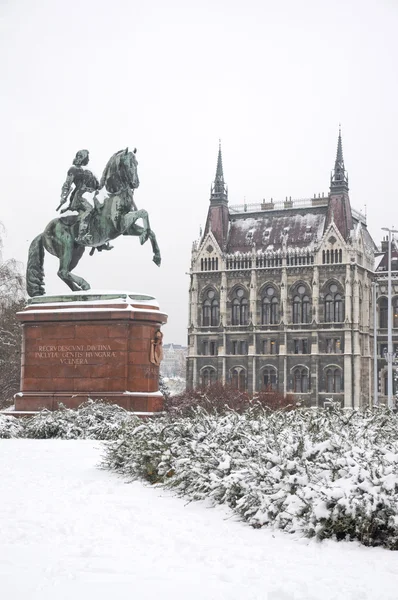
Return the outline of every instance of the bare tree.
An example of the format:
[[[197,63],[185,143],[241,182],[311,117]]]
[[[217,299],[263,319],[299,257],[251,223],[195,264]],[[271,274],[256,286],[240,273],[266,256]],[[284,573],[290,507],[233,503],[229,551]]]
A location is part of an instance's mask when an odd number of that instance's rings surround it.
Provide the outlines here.
[[[4,229],[0,223],[0,407],[12,403],[13,395],[19,390],[20,382],[21,354],[22,329],[15,314],[25,306],[25,282],[21,264],[13,259],[3,261],[1,256],[2,240]]]
[[[21,326],[17,320],[16,313],[24,307],[25,303],[23,300],[19,302],[15,302],[3,309],[0,315],[0,406],[4,407],[12,403],[14,394],[18,392],[20,388],[21,350],[22,337],[21,334]]]

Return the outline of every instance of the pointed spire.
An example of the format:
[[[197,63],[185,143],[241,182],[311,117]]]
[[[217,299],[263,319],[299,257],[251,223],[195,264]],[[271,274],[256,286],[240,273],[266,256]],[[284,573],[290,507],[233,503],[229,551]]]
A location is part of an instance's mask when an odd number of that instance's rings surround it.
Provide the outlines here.
[[[224,182],[223,169],[222,160],[221,143],[221,139],[219,139],[219,147],[217,163],[216,176],[216,181],[220,179],[223,183]]]
[[[337,150],[335,163],[334,170],[331,175],[331,191],[334,190],[338,191],[347,190],[348,192],[348,177],[344,165],[343,152],[342,145],[341,126],[339,123],[339,132]]]
[[[211,200],[227,200],[227,190],[224,179],[222,159],[221,140],[219,140],[219,146],[217,164],[215,180],[211,190]]]
[[[344,167],[343,152],[342,147],[341,128],[341,124],[339,124],[339,130],[338,143],[336,157],[335,165],[335,169],[339,166],[343,168],[344,171]]]

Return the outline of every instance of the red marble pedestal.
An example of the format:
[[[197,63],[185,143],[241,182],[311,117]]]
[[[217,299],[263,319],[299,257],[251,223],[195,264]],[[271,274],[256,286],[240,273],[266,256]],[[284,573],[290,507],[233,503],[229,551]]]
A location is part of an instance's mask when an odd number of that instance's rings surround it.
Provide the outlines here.
[[[102,399],[119,405],[130,411],[149,413],[162,410],[162,396],[159,390],[159,366],[151,362],[151,349],[155,334],[167,320],[167,315],[160,312],[158,304],[153,297],[140,294],[95,292],[91,290],[87,292],[74,292],[67,295],[54,297],[46,296],[33,298],[28,305],[18,316],[23,325],[23,332],[21,392],[15,397],[15,411],[35,411],[45,408],[55,411],[61,403],[69,408],[75,408],[88,399]]]

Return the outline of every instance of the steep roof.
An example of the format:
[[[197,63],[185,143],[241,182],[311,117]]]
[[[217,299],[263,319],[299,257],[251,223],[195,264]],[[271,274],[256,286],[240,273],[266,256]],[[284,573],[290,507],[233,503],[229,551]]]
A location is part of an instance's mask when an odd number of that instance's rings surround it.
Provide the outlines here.
[[[228,208],[224,205],[217,206],[211,206],[209,210],[205,226],[204,237],[210,232],[212,232],[220,248],[224,248],[227,237],[228,232],[229,220]]]
[[[332,189],[329,202],[326,226],[328,226],[333,220],[345,240],[347,240],[353,227],[353,220],[349,198],[347,193],[346,193],[335,195]]]
[[[275,250],[282,247],[284,241],[288,246],[301,247],[306,247],[312,243],[320,240],[323,234],[326,218],[327,206],[322,207],[311,207],[303,209],[275,210],[251,214],[244,213],[231,215],[230,229],[227,246],[227,253],[242,252],[248,252],[251,246],[255,245],[257,249],[262,248],[267,248]]]
[[[254,245],[257,250],[275,250],[282,249],[284,244],[288,247],[303,248],[315,245],[320,242],[326,230],[330,224],[329,218],[331,214],[335,224],[340,231],[338,211],[334,212],[331,208],[334,199],[332,195],[323,205],[300,207],[293,204],[292,208],[247,212],[236,212],[235,207],[231,207],[229,232],[226,252],[232,254],[238,252],[247,253]],[[354,211],[352,216],[350,210],[350,221],[352,225],[351,229],[347,230],[347,220],[344,221],[345,225],[343,238],[348,242],[356,231],[356,236],[361,231],[365,245],[375,252],[376,246],[366,226],[364,216]]]

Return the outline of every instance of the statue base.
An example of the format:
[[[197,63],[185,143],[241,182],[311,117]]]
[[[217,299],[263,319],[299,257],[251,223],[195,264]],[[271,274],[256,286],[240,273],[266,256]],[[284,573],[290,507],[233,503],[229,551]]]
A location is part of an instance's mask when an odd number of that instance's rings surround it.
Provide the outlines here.
[[[88,399],[102,400],[117,404],[130,411],[148,413],[162,411],[163,398],[159,390],[159,354],[155,349],[156,333],[167,320],[167,315],[160,312],[158,302],[151,296],[126,292],[107,292],[90,290],[86,292],[74,292],[61,296],[43,296],[32,298],[25,309],[17,315],[23,326],[22,366],[21,373],[21,391],[15,397],[15,412],[37,411],[44,408],[55,411],[61,404],[69,408],[76,408]]]

